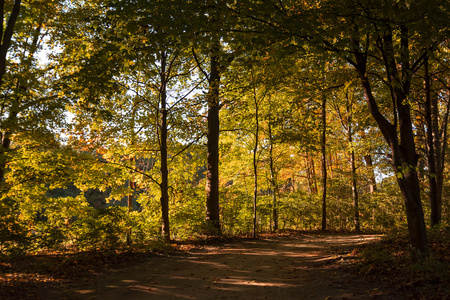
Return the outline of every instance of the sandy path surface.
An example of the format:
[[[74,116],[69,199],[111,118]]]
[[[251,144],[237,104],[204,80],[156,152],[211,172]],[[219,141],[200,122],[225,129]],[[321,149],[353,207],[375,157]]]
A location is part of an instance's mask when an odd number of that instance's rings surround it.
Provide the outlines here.
[[[57,290],[42,291],[42,299],[117,299],[121,300],[140,299],[292,299],[402,299],[402,295],[390,291],[388,284],[346,272],[342,268],[342,258],[336,254],[348,251],[354,244],[365,243],[378,237],[371,235],[323,235],[306,234],[302,235],[242,241],[211,246],[206,246],[202,249],[193,251],[185,255],[155,256],[135,266],[119,269],[113,269],[109,272],[93,278],[86,282],[76,282]]]

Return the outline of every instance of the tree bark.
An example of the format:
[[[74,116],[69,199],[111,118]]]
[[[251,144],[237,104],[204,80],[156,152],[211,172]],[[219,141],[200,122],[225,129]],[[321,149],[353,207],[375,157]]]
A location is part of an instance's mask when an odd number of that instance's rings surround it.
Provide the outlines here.
[[[322,162],[322,230],[327,230],[327,203],[326,199],[327,195],[327,176],[326,153],[326,97],[324,96],[322,100],[322,138],[321,142]]]
[[[271,120],[270,119],[268,124],[269,144],[269,158],[270,176],[270,180],[272,187],[273,194],[272,195],[272,206],[273,226],[273,230],[274,232],[278,232],[278,209],[277,204],[278,188],[277,184],[276,171],[274,166],[273,149],[274,144],[272,132]]]
[[[355,158],[355,152],[353,142],[353,133],[352,118],[352,114],[350,105],[347,95],[347,130],[348,140],[350,148],[350,154],[351,176],[352,196],[353,200],[354,218],[355,231],[358,232],[360,231],[360,226],[359,205],[359,197],[357,189],[356,167]]]
[[[161,183],[160,187],[161,193],[160,203],[161,203],[162,222],[161,233],[165,241],[170,241],[169,205],[168,187],[168,183],[167,140],[167,134],[168,130],[167,125],[167,89],[166,58],[167,60],[166,54],[163,50],[161,53],[161,72],[160,76],[161,80],[160,93],[160,142],[161,166]]]
[[[4,21],[5,11],[4,13],[5,0],[0,0],[0,35],[1,40],[0,49],[0,87],[3,82],[3,77],[6,72],[6,61],[7,55],[11,42],[14,31],[15,24],[19,14],[21,5],[21,0],[15,0],[12,10],[9,15],[9,18],[7,22]],[[3,27],[6,22],[7,24],[5,30]]]
[[[393,111],[394,119],[392,125],[379,110],[378,105],[372,92],[371,83],[366,72],[367,64],[367,55],[361,52],[358,37],[353,37],[355,61],[351,62],[359,75],[369,109],[391,150],[391,160],[405,204],[410,242],[413,250],[412,257],[425,256],[429,254],[423,211],[421,201],[418,175],[416,170],[418,161],[414,139],[414,129],[412,125],[411,108],[407,100],[409,93],[413,72],[410,68],[410,62],[408,32],[407,27],[401,26],[400,42],[401,46],[400,61],[402,68],[402,75],[400,76],[394,50],[392,33],[388,31],[379,41],[379,49],[382,53],[393,103]]]
[[[256,124],[255,135],[255,143],[253,151],[253,160],[254,182],[253,204],[253,226],[252,237],[256,239],[257,221],[257,203],[258,181],[257,159],[258,141],[259,128],[258,111],[258,104],[255,96],[255,120]]]
[[[360,223],[359,202],[359,195],[357,189],[356,167],[355,160],[355,152],[352,148],[351,151],[351,158],[350,156],[351,162],[351,168],[352,188],[353,205],[354,209],[354,220],[355,230],[356,232],[360,232]]]
[[[130,175],[129,182],[129,187],[131,190],[127,197],[127,201],[128,213],[129,215],[133,210],[133,195],[135,187],[135,184],[133,180],[133,171],[131,170],[129,171]],[[127,229],[126,236],[126,240],[127,244],[131,244],[131,236],[132,230],[131,226]],[[133,162],[133,158],[130,158],[130,162],[132,163]]]
[[[219,132],[220,124],[219,119],[220,103],[219,99],[220,73],[219,56],[220,44],[218,40],[211,49],[210,61],[210,69],[208,99],[208,127],[207,136],[208,140],[207,144],[208,150],[207,159],[206,208],[206,223],[207,229],[210,234],[221,234],[220,222],[219,221],[220,216],[219,195]]]
[[[311,168],[312,181],[313,185],[312,186],[313,190],[313,194],[317,195],[318,194],[318,190],[317,179],[315,167],[314,161],[314,157],[311,155],[309,155],[310,164]]]
[[[366,163],[370,172],[370,179],[369,177],[370,182],[370,186],[369,187],[371,195],[377,191],[377,187],[374,169],[372,157],[369,153],[369,155],[364,155],[364,159]]]
[[[431,209],[431,213],[430,217],[431,221],[431,226],[435,226],[440,223],[442,214],[442,194],[443,180],[444,156],[445,152],[443,148],[445,148],[445,144],[441,143],[441,136],[439,128],[439,121],[438,99],[432,96],[431,87],[431,81],[429,71],[429,60],[427,56],[424,63],[425,103],[427,135],[427,153],[429,177],[428,175],[430,194],[429,198]],[[443,126],[443,135],[446,136],[447,126]],[[448,108],[446,114],[444,117],[444,122],[445,124],[448,117]]]
[[[2,134],[1,147],[0,152],[1,150],[0,156],[1,160],[0,161],[0,187],[2,186],[4,181],[5,181],[6,159],[6,152],[9,150],[11,142],[10,136],[9,132],[6,132]]]
[[[21,0],[15,0],[7,22],[4,20],[5,14],[4,8],[5,8],[5,0],[0,0],[0,44],[0,87],[3,82],[3,77],[6,72],[6,61],[7,55],[11,42],[14,31],[15,24],[17,20],[20,11],[21,5]],[[11,134],[8,130],[2,133],[1,139],[0,160],[0,187],[2,186],[5,179],[6,159],[6,153],[9,149],[11,144]],[[11,112],[10,119],[13,114],[15,119],[16,114]],[[6,22],[6,28],[3,27]]]
[[[372,203],[374,203],[374,194],[377,190],[376,180],[375,175],[372,157],[369,153],[368,155],[364,155],[364,159],[369,170],[369,187],[370,195]],[[376,221],[375,216],[375,205],[373,205],[372,210],[372,228],[374,231],[376,226],[375,221]]]

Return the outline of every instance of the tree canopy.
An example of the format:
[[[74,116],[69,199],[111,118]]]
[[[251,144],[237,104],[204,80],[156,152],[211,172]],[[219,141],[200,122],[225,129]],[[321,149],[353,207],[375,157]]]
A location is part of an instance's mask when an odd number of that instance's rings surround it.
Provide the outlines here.
[[[429,255],[426,228],[449,223],[447,132],[450,107],[449,58],[450,3],[446,0],[322,1],[254,1],[177,0],[171,1],[112,0],[104,1],[17,1],[0,1],[0,15],[2,19],[0,51],[1,134],[0,165],[0,251],[7,253],[17,251],[32,252],[41,249],[93,248],[144,243],[161,237],[165,240],[205,235],[261,233],[286,229],[389,230],[407,228],[413,256],[418,258]]]

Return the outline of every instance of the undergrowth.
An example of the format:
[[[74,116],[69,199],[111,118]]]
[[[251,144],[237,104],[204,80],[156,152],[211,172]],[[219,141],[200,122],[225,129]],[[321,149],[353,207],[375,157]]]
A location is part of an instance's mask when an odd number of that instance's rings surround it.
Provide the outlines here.
[[[356,260],[349,265],[354,271],[367,275],[372,275],[383,278],[395,286],[393,287],[402,291],[412,299],[447,299],[450,294],[450,227],[434,228],[428,232],[428,238],[430,251],[430,255],[417,261],[412,261],[408,240],[408,236],[406,232],[398,232],[387,235],[380,241],[368,244],[357,246],[350,255]]]

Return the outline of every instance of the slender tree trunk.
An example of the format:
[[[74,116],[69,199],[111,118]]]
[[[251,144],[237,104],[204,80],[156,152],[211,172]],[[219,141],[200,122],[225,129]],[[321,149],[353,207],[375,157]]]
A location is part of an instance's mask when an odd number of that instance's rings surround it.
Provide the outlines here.
[[[429,74],[429,70],[428,57],[424,63],[424,67],[425,73],[424,77],[425,85],[425,91],[426,99],[425,103],[427,135],[427,150],[428,165],[429,177],[428,175],[430,193],[429,194],[429,198],[431,206],[431,225],[433,226],[439,223],[440,219],[440,207],[439,203],[441,199],[438,194],[437,187],[436,177],[437,173],[436,166],[436,152],[434,140],[436,138],[434,129],[433,118],[437,117],[432,115],[434,114],[433,108],[431,92],[431,84]]]
[[[278,208],[277,201],[278,191],[277,178],[275,169],[274,165],[273,150],[274,143],[273,139],[272,132],[271,120],[269,120],[268,128],[269,138],[269,158],[270,176],[270,180],[272,187],[272,204],[273,226],[273,230],[274,232],[278,232]]]
[[[160,78],[161,76],[160,99],[160,119],[160,141],[161,163],[161,183],[160,188],[161,192],[161,196],[160,200],[161,204],[162,222],[161,233],[165,241],[170,241],[169,207],[168,184],[168,164],[167,157],[168,153],[167,148],[167,134],[168,130],[167,125],[167,93],[166,86],[167,82],[166,65],[167,54],[163,51],[161,53],[161,71]]]
[[[129,188],[131,189],[130,193],[127,198],[127,201],[128,213],[131,213],[133,210],[133,194],[136,187],[135,183],[133,180],[133,171],[130,171]],[[131,158],[130,161],[133,161],[133,158]]]
[[[358,232],[360,231],[360,224],[359,203],[359,197],[357,189],[356,167],[355,160],[355,152],[352,148],[351,153],[351,167],[352,187],[352,192],[354,211],[354,219],[355,231]]]
[[[258,103],[256,95],[256,91],[254,96],[255,112],[255,142],[253,152],[253,162],[254,180],[254,184],[253,207],[253,230],[252,237],[256,239],[257,221],[257,200],[258,184],[257,155],[259,139],[259,113],[258,109],[259,109]]]
[[[305,153],[305,157],[306,175],[308,176],[306,176],[308,187],[309,196],[310,195],[312,195],[312,191],[311,174],[311,170],[309,160],[309,153],[307,152]]]
[[[352,115],[351,108],[347,106],[347,119],[348,140],[350,147],[350,157],[351,171],[352,193],[354,213],[354,219],[355,231],[358,232],[360,231],[360,227],[359,204],[359,197],[357,189],[356,165],[355,160],[355,152],[353,142],[353,136]]]
[[[369,181],[370,179],[369,188],[372,205],[372,228],[374,231],[376,226],[375,221],[375,205],[373,205],[374,197],[374,193],[376,192],[377,188],[375,175],[372,157],[371,155],[364,155],[364,159],[370,173],[369,176],[370,176]]]
[[[323,96],[322,103],[322,138],[321,142],[322,162],[322,230],[327,230],[327,200],[326,202],[327,194],[327,172],[326,149],[326,100],[327,100],[325,96]]]
[[[312,188],[313,194],[315,195],[319,194],[318,193],[317,176],[316,175],[315,168],[314,159],[312,155],[309,155],[310,164],[311,168],[311,172],[312,182],[313,183]]]
[[[439,127],[442,129],[440,132],[437,129],[436,132],[439,132],[440,140],[441,151],[437,158],[438,165],[437,163],[437,192],[441,194],[440,216],[442,219],[442,195],[444,175],[444,170],[446,158],[447,148],[447,140],[448,122],[450,111],[450,90],[447,90],[447,99],[446,106],[447,104],[446,110],[442,119],[442,123]]]
[[[220,103],[219,98],[220,74],[219,56],[220,44],[218,40],[211,49],[211,54],[208,100],[208,130],[207,134],[208,140],[207,168],[206,201],[206,221],[207,229],[210,234],[220,234],[221,231],[219,219],[220,215],[219,196],[219,129],[220,125],[219,120]]]
[[[371,195],[377,191],[377,187],[374,169],[372,157],[371,155],[364,155],[364,159],[369,170],[370,174],[370,179],[369,177],[370,183],[369,187]]]
[[[443,148],[445,145],[441,144],[441,139],[438,119],[439,115],[438,106],[438,101],[437,97],[433,97],[431,93],[431,82],[429,72],[429,68],[428,57],[424,63],[425,76],[424,74],[426,102],[425,103],[428,152],[427,150],[428,161],[429,181],[431,212],[431,227],[440,224],[442,213],[442,194],[443,172]],[[447,131],[447,126],[445,126],[444,131]]]
[[[133,172],[134,171],[130,170],[129,187],[131,190],[127,197],[127,201],[128,213],[129,215],[133,210],[133,195],[135,187],[135,184],[133,180]],[[128,230],[127,228],[126,240],[127,244],[131,244],[131,236],[132,230],[131,226]],[[132,163],[133,162],[133,158],[130,158],[130,162]]]
[[[333,169],[334,163],[334,161],[333,156],[331,152],[328,156],[328,164],[329,170],[328,168],[329,174],[328,174],[332,179],[334,175]]]

